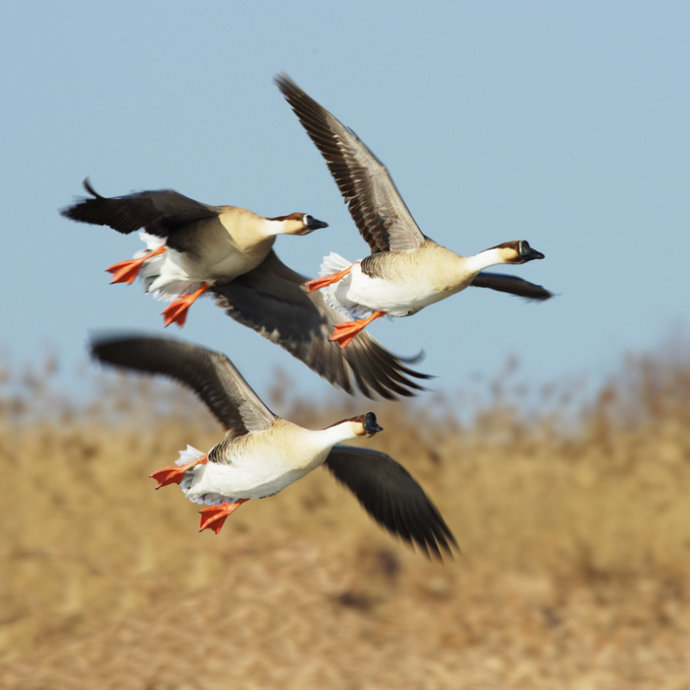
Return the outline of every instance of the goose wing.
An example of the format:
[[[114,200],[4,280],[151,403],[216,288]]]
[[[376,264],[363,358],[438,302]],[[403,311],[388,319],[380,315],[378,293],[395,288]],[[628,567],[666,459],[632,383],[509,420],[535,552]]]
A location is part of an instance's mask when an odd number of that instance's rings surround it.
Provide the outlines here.
[[[328,305],[319,291],[308,293],[302,286],[308,279],[289,268],[271,251],[264,262],[257,268],[225,284],[216,284],[211,288],[218,296],[217,302],[232,318],[256,331],[264,337],[278,344],[331,383],[349,393],[353,392],[352,377],[361,392],[370,398],[374,392],[389,400],[398,396],[409,396],[423,388],[408,377],[425,379],[430,377],[410,369],[366,333],[359,333],[346,349],[328,340],[336,323],[346,321],[347,317]]]
[[[135,336],[131,337],[113,336],[92,339],[91,350],[93,356],[103,362],[124,368],[136,370],[152,374],[163,374],[182,383],[192,389],[233,437],[268,428],[273,424],[276,417],[264,404],[225,355],[204,348],[168,338]]]
[[[519,277],[505,274],[486,272],[481,272],[473,279],[471,286],[489,288],[494,290],[512,294],[534,300],[547,300],[554,295],[542,286],[527,281]]]
[[[410,543],[414,542],[427,554],[442,559],[441,549],[450,554],[452,546],[457,548],[457,542],[437,509],[418,483],[405,468],[383,452],[343,445],[335,445],[324,463],[337,479],[353,492],[365,510],[383,527]]]
[[[140,228],[145,228],[147,232],[157,236],[167,238],[176,230],[183,226],[193,222],[218,216],[218,209],[197,201],[171,190],[144,191],[117,197],[104,197],[95,191],[87,178],[83,183],[85,190],[92,196],[62,210],[62,215],[74,220],[99,225],[106,225],[123,234],[128,234]]]
[[[419,248],[425,239],[397,190],[385,166],[353,132],[302,90],[299,86],[286,75],[278,75],[275,81],[312,140],[324,157],[346,203],[353,219],[365,241],[370,245],[372,252],[383,251],[405,251]]]

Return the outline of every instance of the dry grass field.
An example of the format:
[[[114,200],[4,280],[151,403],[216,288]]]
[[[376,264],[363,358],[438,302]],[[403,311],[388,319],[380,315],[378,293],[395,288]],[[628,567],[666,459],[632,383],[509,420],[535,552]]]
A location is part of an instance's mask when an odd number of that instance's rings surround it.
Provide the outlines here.
[[[174,459],[187,442],[205,449],[218,438],[219,428],[191,394],[134,378],[103,382],[105,402],[75,413],[42,382],[44,371],[4,376],[0,384],[0,458],[3,480],[0,574],[0,685],[4,688],[463,688],[690,689],[690,361],[663,355],[630,359],[591,404],[574,406],[558,385],[538,393],[494,382],[473,421],[461,425],[452,411],[470,403],[425,396],[416,404],[358,404],[355,409],[374,409],[385,431],[371,443],[406,464],[436,501],[464,553],[441,564],[430,561],[380,530],[325,470],[319,470],[274,498],[248,503],[230,518],[219,535],[198,532],[198,509],[173,486],[156,492],[147,474]],[[277,386],[271,406],[282,415],[317,427],[352,410],[341,396],[317,413],[298,400],[286,400]],[[537,397],[536,411],[524,412],[520,400]]]

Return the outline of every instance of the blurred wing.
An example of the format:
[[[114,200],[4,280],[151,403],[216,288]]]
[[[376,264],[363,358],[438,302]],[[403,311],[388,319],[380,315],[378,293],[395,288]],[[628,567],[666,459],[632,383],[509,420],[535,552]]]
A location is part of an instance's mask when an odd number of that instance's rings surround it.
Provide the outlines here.
[[[325,463],[334,476],[352,491],[366,511],[381,525],[409,543],[415,542],[426,554],[442,559],[441,548],[450,554],[452,547],[458,548],[455,539],[437,509],[414,478],[409,474],[405,468],[386,454],[378,451],[341,445],[335,445],[331,451]]]
[[[83,183],[87,192],[91,194],[93,198],[84,198],[78,203],[61,211],[62,215],[71,219],[88,223],[108,226],[123,234],[129,234],[139,228],[145,228],[147,232],[162,237],[167,237],[179,227],[200,220],[216,217],[218,213],[217,209],[189,198],[172,190],[145,191],[117,197],[103,197],[94,190],[86,178]]]
[[[347,320],[346,316],[328,306],[318,290],[308,294],[302,286],[308,279],[285,266],[271,250],[265,261],[258,267],[226,284],[215,285],[211,288],[218,296],[217,302],[232,318],[256,331],[261,335],[282,347],[332,384],[353,393],[352,376],[362,394],[372,398],[372,390],[388,400],[399,396],[409,396],[423,388],[407,377],[430,378],[407,367],[367,334],[362,332],[344,349],[329,340],[335,324]]]
[[[473,279],[471,286],[488,288],[512,294],[534,300],[546,300],[552,297],[552,293],[541,286],[530,282],[516,276],[494,273],[489,273],[481,272]]]
[[[424,237],[398,192],[385,166],[354,133],[308,95],[286,75],[278,75],[275,81],[312,140],[322,154],[360,232],[373,251],[407,251],[420,247],[424,241]]]
[[[207,349],[172,339],[159,337],[130,337],[115,336],[92,339],[91,354],[101,361],[117,366],[153,374],[163,374],[186,385],[196,393],[225,428],[230,431],[233,437],[268,428],[274,423],[275,416],[258,397],[226,356]]]

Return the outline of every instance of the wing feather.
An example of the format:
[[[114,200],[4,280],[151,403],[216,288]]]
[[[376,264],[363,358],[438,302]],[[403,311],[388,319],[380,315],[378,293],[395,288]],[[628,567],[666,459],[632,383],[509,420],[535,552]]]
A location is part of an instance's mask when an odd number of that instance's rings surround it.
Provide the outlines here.
[[[147,232],[157,236],[167,238],[179,228],[193,222],[218,216],[218,209],[194,200],[172,190],[162,190],[144,191],[117,197],[104,197],[95,191],[87,178],[83,183],[85,190],[93,196],[89,198],[83,198],[77,203],[62,210],[60,214],[73,220],[100,225],[106,225],[123,234],[129,234],[140,228],[145,228]]]
[[[481,272],[473,279],[471,286],[487,288],[523,297],[529,299],[542,301],[551,298],[554,294],[542,286],[530,282],[519,277],[505,274],[486,272]]]
[[[349,393],[353,393],[353,382],[365,396],[372,397],[374,393],[389,399],[399,396],[409,396],[422,389],[412,378],[425,379],[430,377],[415,371],[406,366],[401,359],[393,355],[367,334],[362,331],[345,349],[328,340],[336,323],[346,321],[347,317],[328,305],[319,291],[307,293],[303,286],[307,278],[289,269],[272,251],[260,266],[228,283],[212,286],[219,305],[235,320],[250,327],[266,338],[278,344],[331,383]]]
[[[418,483],[405,468],[383,452],[343,445],[335,445],[324,463],[336,478],[353,492],[363,507],[379,524],[409,543],[414,543],[428,556],[442,559],[442,551],[451,554],[453,547],[457,549],[457,544],[450,530],[437,509]]]
[[[336,182],[356,225],[373,252],[382,251],[409,251],[419,248],[425,239],[401,197],[385,166],[358,137],[355,133],[308,95],[286,75],[278,75],[275,81],[312,140],[325,159],[329,169]]]
[[[168,338],[117,335],[92,339],[91,350],[93,356],[103,362],[120,367],[152,374],[163,374],[191,388],[233,437],[268,428],[273,424],[276,417],[264,404],[225,355],[191,344]]]

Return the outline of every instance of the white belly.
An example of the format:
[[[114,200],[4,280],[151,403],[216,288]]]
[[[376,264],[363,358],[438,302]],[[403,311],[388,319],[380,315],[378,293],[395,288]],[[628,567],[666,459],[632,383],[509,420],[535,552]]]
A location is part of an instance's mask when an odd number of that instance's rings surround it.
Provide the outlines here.
[[[261,261],[260,257],[249,257],[234,251],[221,256],[213,263],[198,260],[168,247],[163,254],[154,256],[144,264],[141,275],[145,281],[147,292],[151,292],[159,299],[170,300],[177,299],[180,295],[192,293],[198,289],[203,281],[211,285],[217,281],[227,282],[255,268]]]
[[[399,317],[411,315],[428,305],[446,297],[450,293],[439,293],[431,282],[417,276],[414,280],[404,281],[396,281],[375,277],[369,277],[362,272],[359,264],[356,264],[347,276],[334,285],[331,294],[332,298],[345,309],[355,316],[364,316],[375,311],[383,311],[393,316]]]
[[[275,494],[323,463],[331,447],[311,447],[309,434],[297,436],[300,443],[291,443],[291,437],[289,433],[280,437],[282,441],[272,442],[270,431],[253,433],[253,438],[243,437],[234,441],[223,452],[229,463],[210,462],[192,467],[186,474],[180,486],[187,497],[194,502],[217,503],[227,500],[261,498]],[[260,442],[264,433],[269,437],[268,442]]]
[[[209,462],[209,463],[195,467],[190,481],[186,482],[187,476],[180,486],[189,500],[198,503],[216,504],[225,501],[231,501],[241,498],[249,499],[266,497],[277,493],[290,484],[306,475],[311,470],[287,470],[283,467],[273,469],[261,467],[254,470],[243,467]]]

